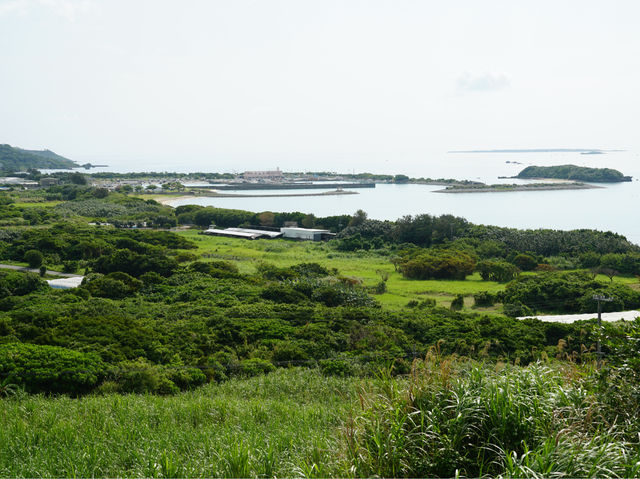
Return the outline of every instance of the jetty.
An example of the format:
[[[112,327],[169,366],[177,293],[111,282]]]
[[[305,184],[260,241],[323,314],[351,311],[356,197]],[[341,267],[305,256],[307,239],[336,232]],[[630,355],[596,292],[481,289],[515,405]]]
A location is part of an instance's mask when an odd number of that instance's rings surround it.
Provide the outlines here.
[[[190,186],[190,188],[207,189],[214,189],[218,191],[237,190],[282,190],[305,189],[321,189],[344,188],[375,188],[375,183],[329,183],[325,184],[317,183],[243,183],[220,185],[202,185]]]

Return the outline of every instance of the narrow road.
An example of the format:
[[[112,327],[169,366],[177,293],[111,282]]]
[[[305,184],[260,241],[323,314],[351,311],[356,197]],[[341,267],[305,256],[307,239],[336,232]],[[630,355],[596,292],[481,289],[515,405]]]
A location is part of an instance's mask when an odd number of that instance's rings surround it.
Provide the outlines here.
[[[8,269],[25,272],[31,272],[39,274],[39,269],[34,269],[26,267],[19,266],[6,264],[0,264],[0,269]],[[65,273],[49,270],[47,270],[47,274],[64,277],[70,278],[79,277],[83,276],[78,274]]]

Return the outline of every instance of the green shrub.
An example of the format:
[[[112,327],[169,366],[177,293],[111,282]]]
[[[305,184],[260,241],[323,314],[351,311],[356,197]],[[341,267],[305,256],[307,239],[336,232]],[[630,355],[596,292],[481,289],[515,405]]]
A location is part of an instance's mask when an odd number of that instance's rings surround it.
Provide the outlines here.
[[[125,273],[120,272],[116,272],[105,275],[86,282],[82,287],[89,291],[91,295],[113,299],[121,299],[136,293],[142,287],[143,282]]]
[[[318,362],[321,373],[326,376],[336,376],[343,377],[351,375],[353,373],[353,369],[348,361],[339,359],[325,359]]]
[[[1,271],[0,274],[0,297],[5,297],[10,295],[17,296],[23,296],[31,293],[48,289],[47,283],[38,275],[34,273],[10,272]]]
[[[436,306],[436,300],[433,298],[426,298],[420,301],[416,300],[412,300],[407,303],[407,307],[412,308],[423,309],[428,308],[432,308]]]
[[[517,277],[520,270],[514,265],[504,260],[483,260],[478,263],[476,267],[477,270],[480,274],[483,280],[487,281],[506,282],[510,281]]]
[[[238,274],[238,267],[233,263],[225,261],[212,261],[210,262],[195,262],[189,265],[190,270],[206,274],[213,277],[220,278],[236,277]]]
[[[484,292],[479,292],[473,295],[474,299],[474,305],[478,307],[489,307],[494,305],[496,301],[496,295],[486,291],[482,291]]]
[[[476,262],[472,256],[465,252],[456,250],[423,250],[417,249],[408,254],[403,257],[399,265],[399,269],[404,277],[412,279],[456,279],[461,280],[473,272]]]
[[[528,316],[533,314],[533,311],[531,309],[519,302],[513,303],[505,303],[503,306],[503,313],[507,316],[515,318],[515,317]]]
[[[523,271],[531,271],[535,269],[539,263],[532,255],[522,253],[515,256],[513,260],[513,264],[518,268]]]
[[[264,300],[265,299],[280,303],[287,303],[292,304],[306,302],[309,300],[305,295],[294,289],[290,286],[279,283],[270,285],[262,291],[261,296]]]
[[[252,358],[243,360],[236,364],[231,370],[238,375],[251,377],[275,371],[275,366],[271,362],[258,358]]]
[[[117,388],[119,392],[134,393],[145,393],[172,394],[178,392],[179,389],[174,382],[169,379],[166,373],[160,366],[154,365],[141,357],[136,360],[122,361],[114,368],[109,373],[111,380],[117,384]]]
[[[106,366],[95,354],[83,353],[60,347],[18,343],[0,344],[0,377],[10,377],[12,382],[23,387],[29,392],[62,393],[76,395],[86,393],[93,389],[106,374]]]
[[[34,269],[39,268],[42,264],[44,259],[43,255],[40,251],[36,250],[28,250],[24,255],[24,260],[28,263],[29,267]]]
[[[450,305],[450,309],[453,311],[458,311],[463,309],[464,305],[464,296],[460,294],[458,294],[452,301]]]

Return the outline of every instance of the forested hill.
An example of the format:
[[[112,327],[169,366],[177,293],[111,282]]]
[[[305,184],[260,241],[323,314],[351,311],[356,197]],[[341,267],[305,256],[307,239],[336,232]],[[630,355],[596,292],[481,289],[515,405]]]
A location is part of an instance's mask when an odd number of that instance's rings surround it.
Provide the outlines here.
[[[625,176],[618,170],[606,168],[596,168],[582,167],[574,165],[562,165],[558,166],[549,166],[545,167],[539,166],[530,166],[521,171],[515,178],[527,179],[528,178],[549,178],[593,182],[620,182],[631,181],[631,176]]]
[[[0,144],[0,168],[5,171],[18,171],[33,168],[64,169],[78,167],[78,164],[49,150],[38,151],[36,150],[25,150],[13,147],[7,144]]]

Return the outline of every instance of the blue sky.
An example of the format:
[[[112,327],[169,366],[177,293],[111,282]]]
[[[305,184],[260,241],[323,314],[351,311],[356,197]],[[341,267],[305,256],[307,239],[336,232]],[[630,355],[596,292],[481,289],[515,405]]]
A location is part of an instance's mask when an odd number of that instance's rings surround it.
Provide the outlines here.
[[[304,164],[306,169],[338,169],[346,163],[357,170],[383,170],[390,164],[411,165],[438,160],[449,149],[574,147],[638,148],[637,118],[640,107],[640,37],[637,32],[640,1],[530,1],[290,0],[167,1],[161,0],[0,0],[0,142],[30,148],[48,148],[79,161],[142,161],[210,162],[223,170]]]

